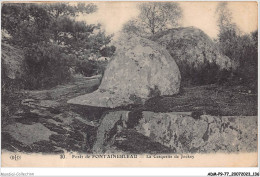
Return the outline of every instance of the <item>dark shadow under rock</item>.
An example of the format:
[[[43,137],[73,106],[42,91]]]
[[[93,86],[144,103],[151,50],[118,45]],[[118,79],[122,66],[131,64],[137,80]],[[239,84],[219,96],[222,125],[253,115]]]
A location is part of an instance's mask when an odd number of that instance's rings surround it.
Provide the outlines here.
[[[157,142],[153,142],[151,139],[146,136],[145,136],[140,133],[136,132],[136,130],[131,129],[127,129],[125,130],[124,130],[118,134],[117,135],[114,145],[117,149],[125,151],[132,153],[141,154],[147,153],[156,154],[161,153],[159,154],[168,153],[174,153],[177,151],[175,150],[170,148],[162,145],[162,144]]]
[[[82,116],[83,117],[88,119],[89,120],[100,120],[103,114],[108,111],[112,109],[108,108],[100,107],[94,107],[83,105],[75,105],[71,104],[69,107],[70,111],[72,111]]]
[[[20,117],[18,118],[16,118],[15,121],[23,124],[31,125],[36,123],[39,122],[39,118],[40,116],[38,114],[29,112],[26,112],[22,114],[18,114],[16,115]]]

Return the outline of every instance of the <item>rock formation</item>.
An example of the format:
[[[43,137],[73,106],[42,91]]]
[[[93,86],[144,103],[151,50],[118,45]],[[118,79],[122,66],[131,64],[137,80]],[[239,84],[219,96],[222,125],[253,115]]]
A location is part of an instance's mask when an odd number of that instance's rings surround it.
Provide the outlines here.
[[[97,107],[106,107],[113,108],[133,104],[143,104],[148,99],[155,96],[172,95],[179,92],[180,82],[180,78],[181,78],[179,70],[174,60],[166,50],[154,42],[152,41],[135,36],[123,35],[118,41],[116,45],[116,53],[113,60],[109,64],[106,69],[99,89],[92,93],[77,97],[68,101],[68,103],[92,106]]]
[[[192,65],[194,62],[194,66],[196,67],[203,63],[206,60],[210,62],[217,62],[215,63],[221,67],[219,68],[224,68],[228,69],[231,67],[237,67],[237,64],[233,63],[228,57],[222,54],[217,47],[209,37],[202,30],[192,27],[187,27],[183,28],[177,28],[166,31],[161,32],[151,37],[150,39],[166,47],[171,56],[175,59],[176,63],[179,64],[182,60]]]
[[[154,102],[162,106],[169,106],[173,109],[155,111],[154,107],[149,111],[145,111],[139,108],[134,110],[114,109],[91,107],[80,105],[72,105],[66,104],[66,99],[92,91],[94,87],[100,83],[98,78],[75,82],[77,85],[70,85],[57,87],[49,90],[35,91],[29,91],[25,93],[18,110],[12,116],[8,117],[8,124],[3,124],[2,132],[2,149],[14,152],[53,153],[61,154],[66,152],[89,153],[118,153],[125,154],[129,153],[138,154],[181,153],[220,153],[257,152],[257,112],[250,112],[258,107],[250,109],[249,105],[257,105],[257,97],[255,101],[247,95],[239,96],[240,93],[232,92],[234,99],[230,99],[229,94],[223,90],[217,96],[226,99],[224,100],[219,99],[215,100],[217,105],[213,105],[209,100],[214,101],[214,97],[209,96],[213,94],[208,90],[216,91],[210,87],[197,87],[184,91],[190,96],[184,95],[180,95],[171,98],[177,103],[175,104],[170,101],[168,96],[163,98],[167,100]],[[202,109],[202,103],[209,104],[210,107],[217,107],[218,115],[208,115],[208,107],[205,112],[200,113],[197,109]],[[227,106],[226,100],[230,100],[231,105]],[[235,100],[246,100],[245,104]],[[194,96],[199,94],[203,95],[203,98]],[[180,111],[194,111],[192,112],[175,112]],[[194,102],[189,98],[193,98]],[[186,103],[189,103],[188,108]]]
[[[167,152],[176,153],[210,153],[221,152],[225,153],[244,152],[253,152],[257,151],[257,116],[221,116],[201,115],[198,119],[194,119],[191,113],[176,112],[164,113],[157,113],[146,111],[139,112],[139,117],[136,113],[131,116],[131,112],[117,111],[106,114],[99,127],[97,139],[93,147],[93,152],[99,153],[104,152],[108,152],[112,149],[116,149],[119,151],[134,153],[163,153]],[[144,142],[147,138],[150,139],[150,145],[156,143],[160,144],[161,151],[153,147],[143,148],[147,146]]]

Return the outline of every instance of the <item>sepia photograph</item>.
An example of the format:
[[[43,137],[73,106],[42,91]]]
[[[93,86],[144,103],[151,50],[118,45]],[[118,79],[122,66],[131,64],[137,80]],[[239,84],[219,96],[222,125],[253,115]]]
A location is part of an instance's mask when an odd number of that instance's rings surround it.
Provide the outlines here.
[[[57,2],[1,2],[1,161],[3,167],[136,167],[144,166],[149,167],[202,167],[206,166],[219,167],[258,167],[258,3],[254,1],[220,1],[202,2],[174,1],[113,2],[109,1],[95,2],[86,1],[76,2],[71,1]]]

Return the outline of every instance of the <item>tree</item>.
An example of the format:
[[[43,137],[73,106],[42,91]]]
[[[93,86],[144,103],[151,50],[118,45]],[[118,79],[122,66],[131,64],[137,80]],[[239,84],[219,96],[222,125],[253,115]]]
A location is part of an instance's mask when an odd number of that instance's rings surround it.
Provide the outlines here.
[[[10,42],[19,46],[26,47],[33,43],[36,43],[42,41],[46,41],[50,37],[47,31],[49,27],[51,19],[47,11],[41,6],[34,4],[12,3],[3,4],[2,9],[2,17],[1,15],[2,24],[1,28],[5,30],[11,37]]]
[[[87,61],[90,55],[94,55],[98,57],[105,55],[111,55],[115,50],[109,46],[112,35],[106,36],[105,32],[100,30],[100,25],[92,25],[87,24],[83,21],[76,21],[75,18],[78,15],[83,13],[87,14],[95,12],[97,8],[94,4],[90,3],[86,4],[82,3],[78,3],[77,5],[72,5],[69,3],[48,3],[44,4],[38,3],[5,3],[2,7],[2,30],[6,31],[11,36],[7,42],[23,50],[25,55],[25,59],[28,77],[25,77],[26,85],[31,89],[36,89],[46,87],[54,86],[68,80],[70,77],[69,67],[76,67],[82,63],[86,63],[85,67],[89,67],[87,75],[96,69],[92,67],[98,67],[97,64],[88,65]]]
[[[92,3],[84,4],[86,3],[79,3],[76,5],[71,5],[68,3],[48,3],[44,4],[32,3],[11,3],[7,4],[3,4],[2,11],[2,29],[6,31],[11,37],[10,42],[21,47],[29,47],[35,43],[47,42],[48,43],[56,44],[62,47],[64,52],[68,54],[87,55],[94,52],[98,56],[102,56],[102,53],[99,52],[110,45],[108,45],[111,41],[112,35],[106,36],[105,32],[101,31],[100,24],[97,25],[87,24],[83,21],[76,21],[74,17],[84,13],[89,14],[97,11],[97,6]]]
[[[96,10],[97,12],[97,6],[92,3],[87,4],[83,3],[78,3],[77,6],[72,6],[68,3],[63,2],[61,3],[48,3],[44,5],[43,5],[45,9],[49,12],[52,17],[57,18],[63,16],[72,16],[74,17],[79,15],[80,13],[85,14],[90,14],[95,12]]]
[[[219,29],[220,30],[219,35],[222,33],[227,32],[233,32],[231,33],[236,34],[240,31],[237,30],[239,30],[235,23],[232,22],[232,14],[230,10],[228,8],[228,3],[226,2],[220,2],[217,7],[216,9],[216,13],[218,17],[217,21]],[[222,36],[218,36],[220,37]]]
[[[240,32],[239,29],[236,24],[232,22],[232,14],[230,10],[228,8],[228,3],[226,2],[220,2],[217,7],[216,10],[216,15],[218,16],[217,23],[217,24],[219,28],[218,38],[219,42],[223,44],[222,46],[225,48],[228,48],[232,46],[228,46],[236,41],[233,40],[236,40],[239,35]]]
[[[258,59],[257,54],[257,45],[258,47],[257,39],[258,33],[257,31],[250,34],[242,34],[237,26],[233,21],[231,12],[228,8],[228,2],[220,2],[216,9],[216,13],[218,17],[218,25],[219,29],[218,40],[218,44],[221,51],[232,60],[232,63],[236,63],[237,67],[232,68],[232,74],[233,75],[232,81],[237,80],[235,84],[241,84],[245,85],[251,89],[255,91],[257,90],[257,63]]]
[[[128,32],[133,32],[137,34],[145,35],[149,35],[154,34],[161,31],[175,27],[179,26],[179,21],[182,15],[182,10],[177,2],[146,2],[145,3],[141,3],[138,7],[140,11],[140,12],[139,16],[135,19],[131,20],[123,26],[123,31]]]
[[[237,45],[239,42],[239,33],[240,33],[239,29],[236,24],[232,22],[232,14],[228,7],[228,3],[226,2],[220,2],[217,7],[216,10],[216,14],[218,18],[217,20],[217,24],[219,28],[218,39],[220,50],[234,62],[231,63],[237,63],[238,61],[237,53],[239,45]]]

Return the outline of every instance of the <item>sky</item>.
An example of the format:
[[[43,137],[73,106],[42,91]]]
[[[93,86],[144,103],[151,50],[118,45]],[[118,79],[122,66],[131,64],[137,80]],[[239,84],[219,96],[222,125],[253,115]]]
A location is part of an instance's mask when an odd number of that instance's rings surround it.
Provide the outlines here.
[[[98,11],[92,14],[78,16],[78,20],[82,20],[87,22],[89,24],[94,24],[101,23],[103,27],[107,34],[117,34],[122,28],[125,23],[133,18],[137,17],[139,13],[137,6],[137,2],[94,2],[98,7]],[[178,2],[183,10],[183,17],[180,22],[182,27],[193,26],[199,28],[202,30],[212,38],[216,38],[218,33],[217,22],[215,11],[217,6],[219,2],[187,2]],[[232,13],[233,21],[240,29],[242,33],[249,33],[256,30],[258,25],[257,16],[257,2],[228,2],[228,7]]]

